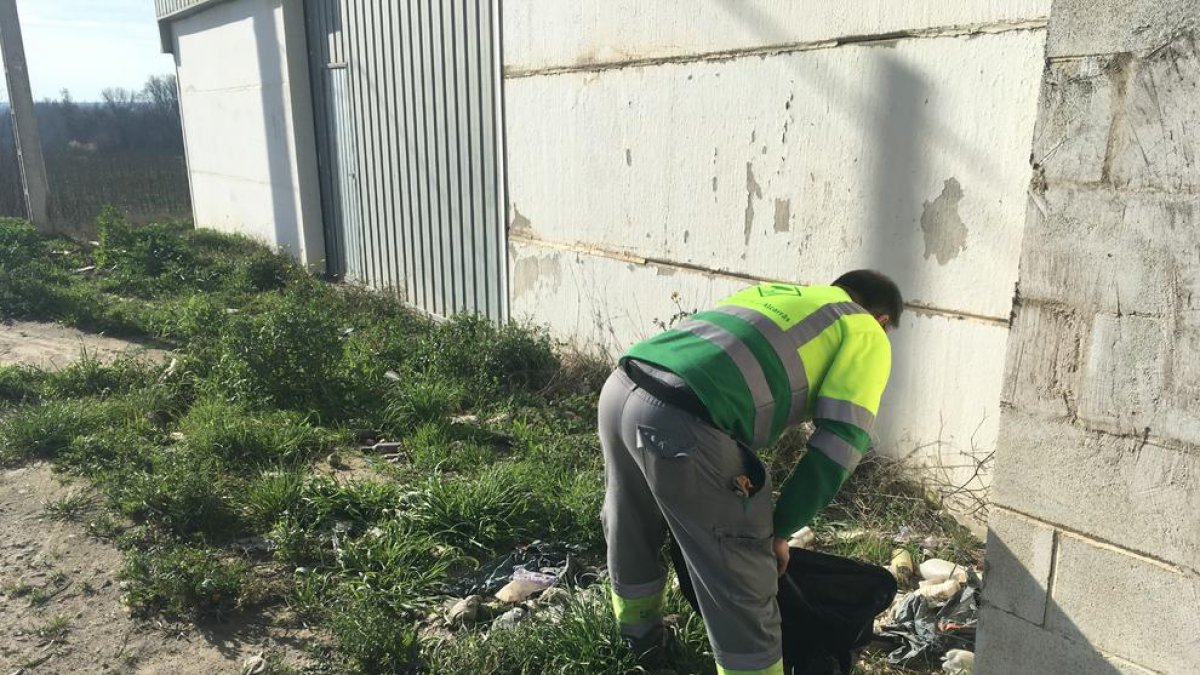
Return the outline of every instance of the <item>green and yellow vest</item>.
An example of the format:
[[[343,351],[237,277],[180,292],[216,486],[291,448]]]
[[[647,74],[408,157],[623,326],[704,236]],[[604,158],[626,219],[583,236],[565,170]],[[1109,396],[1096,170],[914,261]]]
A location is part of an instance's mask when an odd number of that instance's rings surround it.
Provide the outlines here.
[[[853,471],[866,447],[891,368],[890,342],[876,319],[850,299],[846,291],[837,287],[763,283],[743,290],[721,301],[715,309],[694,314],[688,321],[633,346],[622,358],[642,360],[677,374],[705,405],[714,424],[753,451],[773,444],[787,428],[808,419],[827,420],[850,432],[816,434],[809,443],[846,471]]]

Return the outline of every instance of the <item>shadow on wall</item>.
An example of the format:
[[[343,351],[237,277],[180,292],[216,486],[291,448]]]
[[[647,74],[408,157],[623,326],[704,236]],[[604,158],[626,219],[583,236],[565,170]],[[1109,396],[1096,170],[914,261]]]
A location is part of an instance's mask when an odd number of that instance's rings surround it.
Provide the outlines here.
[[[987,539],[987,559],[984,577],[983,607],[976,645],[976,673],[1020,673],[1024,675],[1120,675],[1124,672],[1089,643],[1070,618],[1056,603],[1047,590],[1055,573],[1052,561],[1056,553],[1056,541],[1048,539],[1042,542],[1046,555],[1032,557],[1044,578],[1037,580],[1021,558],[1030,558],[1027,537],[1013,535],[1008,538],[989,527]],[[1098,586],[1097,594],[1115,591]],[[1163,645],[1162,649],[1174,649],[1176,645]],[[1021,550],[1026,556],[1017,555],[1013,549]]]
[[[260,74],[260,88],[274,229],[277,245],[293,255],[299,255],[302,250],[300,225],[296,199],[292,152],[289,142],[289,99],[283,94],[288,81],[285,65],[279,49],[282,45],[280,19],[271,4],[269,13],[253,12],[255,3],[235,3],[233,7],[240,8],[242,15],[235,20],[252,20]],[[280,7],[279,12],[286,11],[286,7]],[[295,39],[294,35],[285,39]]]
[[[914,289],[924,286],[930,266],[923,258],[919,240],[919,220],[923,200],[922,177],[925,173],[926,158],[921,148],[929,128],[925,104],[928,94],[928,85],[913,69],[890,54],[884,54],[878,69],[871,119],[872,128],[862,130],[870,139],[864,146],[867,156],[862,159],[868,174],[871,203],[866,230],[871,233],[862,245],[862,258],[867,266],[884,272],[895,280],[908,300],[912,301]],[[878,418],[875,433],[881,439],[899,439],[906,435],[904,417],[898,414],[883,414]],[[900,410],[903,406],[895,405],[901,386],[888,388],[883,405],[885,410]],[[912,339],[910,331],[900,339]]]
[[[301,254],[300,216],[296,201],[294,159],[290,141],[289,100],[284,91],[288,81],[284,59],[280,52],[283,41],[283,30],[273,8],[279,3],[261,2],[223,3],[199,15],[210,21],[189,31],[176,24],[177,37],[247,23],[254,33],[261,111],[266,159],[271,205],[271,223],[241,223],[261,228],[251,236],[263,236],[267,225],[272,228],[278,247],[295,255]],[[216,114],[231,114],[229,108],[238,104],[240,98],[228,95],[228,89],[203,93],[217,100]],[[236,131],[229,137],[192,138],[193,142],[213,144],[224,148],[231,156],[234,144],[245,143],[246,139],[236,135]],[[260,184],[265,178],[257,175],[233,179],[245,186]],[[229,69],[241,67],[247,59],[227,54]],[[238,110],[246,118],[257,116],[253,110]],[[235,192],[231,189],[225,191],[226,199],[233,203]],[[253,201],[253,196],[242,196],[244,200]],[[188,83],[181,82],[181,94]],[[254,204],[242,204],[242,208],[251,208]]]
[[[924,266],[918,241],[918,220],[924,196],[919,183],[925,158],[921,148],[936,131],[927,120],[926,109],[929,87],[916,71],[893,55],[881,53],[876,60],[877,81],[869,87],[837,81],[826,68],[820,74],[796,67],[793,71],[798,78],[807,81],[844,111],[870,122],[861,131],[868,141],[862,145],[866,154],[863,159],[872,202],[869,215],[876,235],[862,245],[866,265],[892,275],[904,290],[914,287]],[[794,38],[755,4],[732,0],[716,0],[729,14],[749,27],[767,44],[780,45],[789,43]]]
[[[965,139],[951,129],[930,124],[923,127],[921,141],[973,167],[983,179],[998,180],[1001,173],[996,163],[989,157],[980,155],[978,146]],[[778,25],[775,18],[767,14],[753,2],[742,0],[711,0],[733,17],[747,26],[761,38],[764,45],[783,46],[795,43],[795,36]],[[830,101],[848,111],[870,112],[878,109],[876,99],[869,94],[861,94],[858,87],[828,79],[818,82],[812,81],[815,75],[798,69],[796,75],[820,86]],[[857,48],[881,47],[885,45],[894,45],[895,41],[880,40]]]
[[[927,158],[923,148],[931,143],[931,137],[942,137],[942,144],[964,153],[969,146],[950,131],[936,128],[930,121],[927,108],[931,87],[915,69],[881,45],[846,48],[869,50],[870,57],[862,59],[876,79],[871,83],[850,83],[836,80],[826,67],[819,74],[797,66],[792,72],[844,112],[863,120],[863,177],[870,199],[866,225],[871,235],[860,244],[857,264],[847,261],[842,267],[863,266],[877,269],[893,277],[910,300],[914,289],[922,286],[931,263],[924,256],[921,233],[922,208],[928,197],[922,184]],[[735,0],[716,0],[729,14],[752,29],[766,44],[783,45],[795,39],[774,20],[755,4]],[[901,438],[903,419],[895,415],[884,415],[878,420],[877,433],[881,438]]]

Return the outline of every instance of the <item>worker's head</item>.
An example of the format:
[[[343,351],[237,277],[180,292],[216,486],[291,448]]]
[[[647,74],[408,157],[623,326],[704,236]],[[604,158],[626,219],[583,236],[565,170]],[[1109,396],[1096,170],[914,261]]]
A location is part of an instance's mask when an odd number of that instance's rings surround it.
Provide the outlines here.
[[[848,293],[853,301],[871,313],[886,331],[899,327],[904,305],[901,293],[897,285],[886,275],[874,270],[856,270],[844,274],[832,284],[841,288]]]

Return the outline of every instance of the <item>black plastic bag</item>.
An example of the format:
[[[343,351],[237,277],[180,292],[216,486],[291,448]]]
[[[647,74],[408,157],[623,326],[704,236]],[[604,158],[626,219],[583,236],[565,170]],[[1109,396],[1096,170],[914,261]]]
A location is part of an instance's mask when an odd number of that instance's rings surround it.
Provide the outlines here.
[[[884,568],[855,560],[792,547],[787,572],[780,580],[777,598],[782,618],[784,672],[790,675],[849,675],[859,653],[872,640],[874,619],[891,605],[898,589],[894,577]],[[700,613],[686,563],[677,544],[671,541],[671,554],[682,592],[695,610]]]
[[[980,582],[973,570],[967,570],[968,582],[947,601],[939,602],[914,592],[905,597],[896,607],[890,624],[882,628],[879,636],[893,647],[887,658],[889,664],[908,665],[919,663],[934,663],[951,649],[973,650],[978,619]]]
[[[581,569],[578,560],[581,548],[577,546],[537,541],[491,560],[482,566],[475,574],[459,581],[451,586],[448,593],[463,597],[474,594],[492,595],[510,581],[517,570],[555,575],[559,583],[570,586],[586,586],[593,582],[596,575]]]

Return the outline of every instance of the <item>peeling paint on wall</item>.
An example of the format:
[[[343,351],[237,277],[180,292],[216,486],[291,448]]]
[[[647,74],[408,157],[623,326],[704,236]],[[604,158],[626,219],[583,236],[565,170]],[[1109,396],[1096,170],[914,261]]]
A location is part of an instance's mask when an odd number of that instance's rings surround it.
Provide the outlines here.
[[[532,236],[533,232],[531,221],[520,213],[515,204],[513,204],[512,209],[513,216],[510,226],[510,233],[515,235]]]
[[[747,204],[745,213],[744,232],[745,243],[748,245],[750,241],[755,211],[754,204],[755,199],[762,199],[763,192],[754,175],[752,163],[747,162],[746,167],[746,180]]]
[[[965,250],[968,231],[958,210],[964,194],[958,180],[952,177],[945,181],[941,194],[934,200],[924,202],[924,208],[920,222],[925,242],[925,260],[935,256],[939,265],[945,265]]]
[[[776,199],[775,203],[774,232],[786,232],[790,231],[791,211],[791,204],[790,200],[784,199]]]
[[[556,289],[562,284],[562,272],[560,263],[556,256],[543,257],[539,256],[518,258],[514,266],[512,275],[514,297],[518,298],[540,285],[552,289]]]

